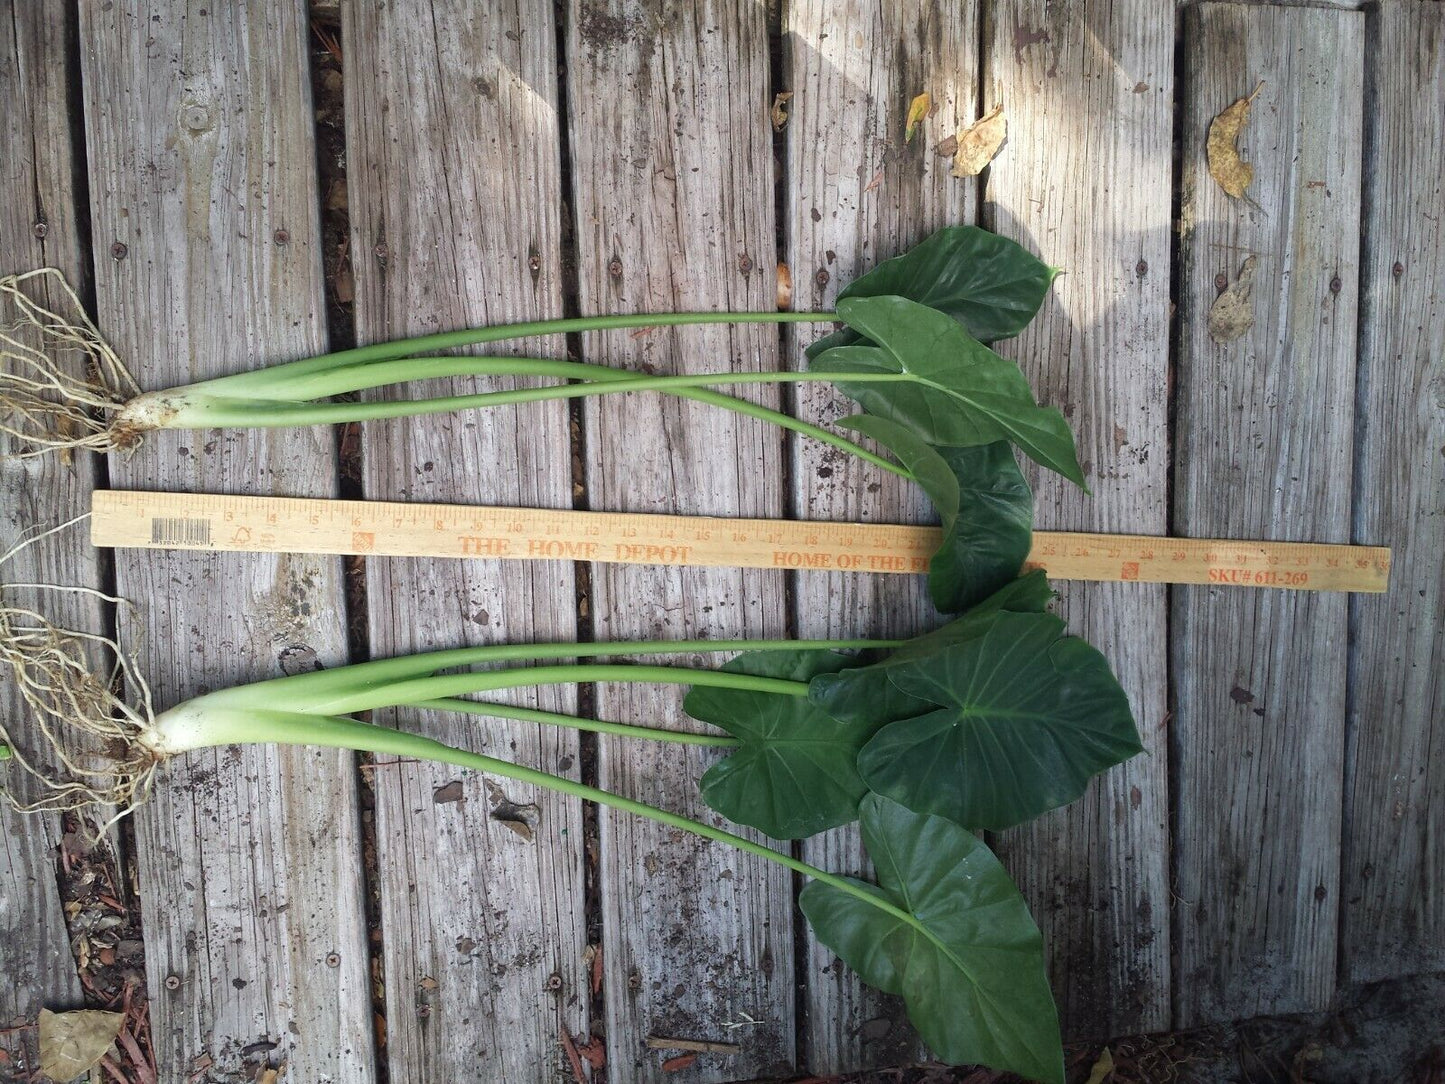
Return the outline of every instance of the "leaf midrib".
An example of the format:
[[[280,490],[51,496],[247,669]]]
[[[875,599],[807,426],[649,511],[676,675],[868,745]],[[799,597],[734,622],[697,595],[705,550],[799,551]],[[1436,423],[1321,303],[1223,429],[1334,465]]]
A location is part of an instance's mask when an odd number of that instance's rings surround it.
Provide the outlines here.
[[[981,999],[985,1001],[1004,1016],[1008,1015],[986,987],[978,980],[972,970],[955,953],[946,943],[941,940],[917,917],[904,880],[900,879],[900,892],[905,906],[903,910],[908,922],[929,941],[934,944],[941,954],[958,969],[978,993]],[[891,844],[885,836],[881,840],[890,862],[894,869],[901,869],[894,856]]]

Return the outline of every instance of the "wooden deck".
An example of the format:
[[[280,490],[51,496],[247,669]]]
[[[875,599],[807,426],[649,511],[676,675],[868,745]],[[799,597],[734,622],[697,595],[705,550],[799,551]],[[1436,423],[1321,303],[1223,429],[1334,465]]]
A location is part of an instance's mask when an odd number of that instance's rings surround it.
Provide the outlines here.
[[[1070,1036],[1098,1038],[1326,1007],[1340,985],[1445,968],[1445,188],[1445,4],[1421,0],[1326,6],[1073,0],[632,3],[628,0],[341,4],[351,304],[327,300],[322,215],[311,68],[319,48],[306,4],[155,0],[140,16],[126,3],[0,0],[0,273],[55,264],[92,299],[99,325],[148,389],[320,351],[339,320],[362,341],[566,313],[772,308],[779,262],[790,267],[796,308],[830,305],[840,284],[947,223],[980,221],[1066,269],[1038,321],[1005,348],[1071,421],[1094,495],[1038,479],[1040,528],[1368,542],[1395,548],[1391,592],[1367,597],[1130,584],[1064,585],[1061,612],[1109,655],[1131,695],[1149,753],[1106,775],[1071,809],[993,840],[1032,903],[1051,952],[1053,985]],[[897,1002],[861,988],[807,933],[777,866],[514,784],[422,764],[363,765],[331,751],[222,750],[178,763],[123,840],[143,900],[149,1010],[162,1082],[250,1080],[266,1064],[301,1082],[572,1080],[559,1035],[603,1035],[611,1083],[734,1081],[904,1063],[920,1055]],[[114,585],[137,605],[121,619],[162,704],[234,681],[343,661],[362,643],[375,655],[495,641],[913,633],[933,619],[920,586],[845,574],[401,560],[367,561],[350,640],[342,562],[325,558],[92,552],[74,532],[35,548],[5,579]],[[346,448],[330,432],[165,434],[130,458],[0,461],[0,541],[83,510],[92,485],[332,496],[350,471],[368,498],[918,522],[928,506],[898,479],[685,400],[616,396],[570,414],[562,403],[366,426]],[[0,1029],[82,997],[54,872],[60,819],[0,815]],[[412,713],[405,725],[682,811],[695,811],[704,755]],[[807,337],[755,328],[701,328],[528,343],[527,350],[671,371],[798,368]],[[1257,171],[1248,202],[1230,200],[1205,172],[1208,121],[1263,81],[1241,146]],[[1009,141],[981,181],[954,179],[936,145],[998,102],[1009,116]],[[1236,341],[1215,342],[1206,315],[1252,258],[1254,326]],[[602,687],[581,705],[605,717],[668,716],[674,696]],[[846,872],[863,862],[856,834],[843,829],[802,846],[805,859]],[[650,1036],[736,1044],[670,1073]],[[838,416],[834,395],[819,388],[763,394],[811,420]],[[937,108],[912,144],[902,138],[909,100],[926,89]],[[0,1078],[30,1055],[21,1031],[0,1033]],[[490,815],[502,801],[530,808],[530,839]],[[780,134],[768,121],[774,91],[793,92]],[[103,612],[75,606],[65,621],[102,630]]]

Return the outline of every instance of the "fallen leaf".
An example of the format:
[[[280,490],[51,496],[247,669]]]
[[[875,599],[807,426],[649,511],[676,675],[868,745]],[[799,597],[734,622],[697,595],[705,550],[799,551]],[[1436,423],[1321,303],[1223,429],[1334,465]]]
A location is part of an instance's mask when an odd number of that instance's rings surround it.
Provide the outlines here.
[[[994,109],[972,125],[957,134],[958,145],[953,164],[952,176],[962,178],[977,176],[997,154],[1007,135],[1007,121],[1000,102]]]
[[[951,157],[957,152],[958,146],[958,138],[956,134],[951,134],[936,145],[934,153],[940,157]]]
[[[577,1048],[574,1041],[564,1025],[560,1033],[560,1041],[567,1056],[573,1074],[574,1084],[587,1084],[587,1077],[584,1072],[582,1062]]]
[[[335,293],[338,304],[345,305],[352,303],[354,299],[354,281],[351,272],[345,268],[337,272],[334,282]]]
[[[1254,175],[1253,167],[1240,158],[1237,141],[1249,118],[1252,102],[1265,83],[1261,80],[1249,96],[1238,99],[1213,119],[1209,128],[1206,148],[1209,173],[1230,197],[1242,198]]]
[[[780,92],[775,95],[770,112],[771,122],[774,132],[780,132],[789,119],[789,114],[785,108],[786,104],[793,96],[794,92]]]
[[[454,780],[440,787],[434,789],[434,804],[445,804],[459,802],[465,798],[461,780]]]
[[[1220,294],[1208,313],[1207,326],[1211,338],[1218,343],[1225,343],[1239,339],[1253,327],[1254,323],[1251,300],[1253,280],[1257,257],[1251,254],[1242,264],[1237,279]]]
[[[527,842],[532,842],[534,838],[533,828],[524,820],[499,817],[495,816],[492,818]]]
[[[605,1045],[601,1039],[595,1036],[590,1039],[588,1043],[577,1048],[580,1055],[593,1069],[602,1069],[606,1064],[606,1054]]]
[[[588,945],[583,957],[584,961],[590,969],[591,983],[591,990],[594,995],[600,992],[603,984],[603,951],[601,945]]]
[[[67,1082],[86,1074],[100,1062],[115,1041],[125,1020],[125,1013],[94,1010],[79,1010],[57,1014],[42,1008],[39,1015],[39,1048],[41,1072],[56,1081]]]
[[[877,188],[881,185],[883,178],[883,171],[880,167],[863,191],[866,193],[870,192]]]
[[[931,106],[931,98],[928,92],[923,92],[915,97],[910,104],[905,127],[905,142],[911,142],[924,120],[929,114]]]
[[[1085,1084],[1105,1084],[1114,1071],[1115,1065],[1110,1051],[1106,1046],[1095,1063]]]
[[[277,1084],[279,1076],[279,1070],[272,1068],[267,1068],[262,1070],[256,1079],[256,1084]]]
[[[667,1059],[662,1062],[661,1069],[665,1072],[677,1072],[692,1066],[697,1060],[697,1054],[687,1054]]]

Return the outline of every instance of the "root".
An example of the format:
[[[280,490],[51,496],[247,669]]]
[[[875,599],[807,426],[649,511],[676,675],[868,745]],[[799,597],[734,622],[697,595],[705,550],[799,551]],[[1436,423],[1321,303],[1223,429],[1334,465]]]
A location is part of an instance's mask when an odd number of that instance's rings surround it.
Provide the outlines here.
[[[25,802],[9,787],[2,788],[10,803],[19,811],[74,811],[99,807],[115,812],[110,823],[124,815],[147,798],[159,759],[136,739],[152,725],[153,713],[149,688],[133,659],[115,638],[59,628],[38,612],[12,603],[6,596],[13,589],[83,593],[123,607],[124,601],[94,589],[43,584],[0,584],[0,656],[31,712],[24,736],[11,732],[16,720],[0,719],[0,741],[10,749],[10,765],[18,766],[38,783],[39,797]],[[0,557],[1,565],[44,534],[22,541]],[[128,694],[139,707],[126,703]]]
[[[102,452],[130,446],[138,437],[112,435],[107,415],[138,394],[140,390],[112,347],[106,342],[59,269],[47,268],[0,278],[0,432],[15,437],[22,447],[11,454],[24,458],[58,450],[89,449]],[[35,292],[58,294],[68,315],[46,308],[20,287],[33,281],[43,289]]]

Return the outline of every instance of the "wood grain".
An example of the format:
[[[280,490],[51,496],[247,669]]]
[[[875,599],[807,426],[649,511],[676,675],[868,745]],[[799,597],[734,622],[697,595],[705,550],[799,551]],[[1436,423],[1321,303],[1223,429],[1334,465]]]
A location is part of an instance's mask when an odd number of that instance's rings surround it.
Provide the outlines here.
[[[583,313],[694,309],[763,310],[775,308],[775,257],[767,26],[761,3],[641,4],[570,2],[567,31],[572,159],[580,306]],[[604,812],[601,817],[609,1080],[661,1081],[664,1055],[643,1046],[648,1035],[740,1042],[741,1054],[701,1054],[690,1080],[727,1081],[787,1073],[794,1062],[792,879],[777,866],[637,820]],[[777,429],[689,401],[643,395],[605,397],[585,409],[585,453],[588,501],[597,510],[778,516],[784,504],[782,442]],[[773,571],[597,566],[592,595],[597,639],[773,636],[787,631],[782,574]],[[587,359],[666,372],[778,368],[778,333],[772,327],[717,327],[584,337]],[[608,739],[600,743],[601,786],[695,816],[705,813],[695,783],[712,757],[697,751],[643,748]],[[601,717],[661,721],[677,717],[676,691],[604,685],[596,698]],[[743,1012],[760,1022],[732,1034],[723,1024],[743,1022]]]
[[[1102,6],[1010,0],[992,6],[985,42],[985,111],[1002,102],[1009,122],[1009,139],[988,170],[984,222],[1065,270],[1033,325],[999,350],[1020,360],[1042,402],[1060,407],[1071,422],[1092,496],[1053,475],[1035,479],[1038,527],[1165,534],[1169,451],[1167,381],[1170,256],[1169,221],[1173,83],[1173,6],[1165,0],[1134,0]],[[995,844],[1034,909],[1051,955],[1051,978],[1066,1034],[1089,1037],[1159,1029],[1169,1022],[1167,776],[1162,729],[1165,722],[1165,595],[1162,587],[1118,584],[1064,588],[1058,608],[1073,630],[1104,650],[1129,695],[1147,753],[1108,773],[1072,806],[998,838]]]
[[[10,103],[7,122],[0,125],[0,276],[50,265],[62,270],[73,285],[83,280],[69,117],[73,108],[70,83],[79,60],[67,51],[68,6],[61,2],[33,4],[8,0],[0,5],[0,100]],[[39,1009],[80,1005],[81,993],[57,888],[56,865],[61,826],[59,814],[21,815],[0,795],[0,975],[0,1050],[17,1073],[36,1068],[35,1032],[21,1028],[35,1021]],[[19,449],[11,438],[0,435],[0,553],[8,551],[24,532],[65,522],[85,509],[98,462],[87,453],[68,463],[59,456],[11,459]],[[100,586],[99,565],[80,528],[30,546],[0,568],[0,581]],[[103,614],[95,601],[76,595],[6,589],[6,602],[46,612],[59,626],[96,633],[104,632]],[[0,676],[0,715],[16,740],[24,733],[28,710],[8,674]],[[0,770],[0,785],[24,802],[41,796],[12,762]],[[59,306],[62,299],[47,291],[31,295],[40,303]]]
[[[237,6],[162,0],[137,16],[121,5],[82,4],[80,28],[99,322],[144,388],[160,388],[316,351],[324,346],[321,278],[304,3]],[[231,747],[187,756],[173,765],[135,823],[146,931],[152,1028],[162,1081],[186,1081],[207,1057],[216,1075],[283,1063],[295,1079],[369,1081],[373,1063],[352,757],[329,751]],[[122,624],[162,708],[203,690],[345,660],[339,562],[329,557],[123,553],[116,562],[119,591],[135,602]],[[330,432],[304,431],[158,433],[134,455],[113,457],[110,476],[116,483],[151,488],[330,496],[336,485]]]
[[[940,227],[973,221],[977,183],[950,177],[951,158],[937,154],[938,144],[978,117],[978,6],[857,0],[844,4],[807,0],[784,6],[784,86],[793,93],[785,135],[787,155],[785,258],[792,272],[795,309],[830,309],[841,287],[884,259],[897,255]],[[920,1051],[900,1001],[864,985],[804,928],[807,941],[805,1064],[814,1071],[832,1072],[911,1061]],[[801,519],[918,523],[937,518],[918,487],[825,446],[805,439],[792,441],[790,514]],[[797,576],[793,592],[794,624],[799,636],[913,635],[938,623],[921,576],[902,582],[882,577],[830,572]],[[867,864],[855,826],[824,834],[803,844],[803,859],[830,871],[862,872]],[[824,424],[857,411],[856,407],[826,384],[798,386],[793,396],[798,417]],[[911,142],[904,139],[904,119],[913,97],[926,90],[937,110]],[[788,365],[805,369],[804,348],[822,328],[785,336]]]
[[[1184,139],[1175,497],[1175,530],[1184,535],[1230,533],[1342,543],[1349,534],[1357,314],[1364,16],[1352,12],[1206,4],[1189,12],[1186,23],[1187,93]],[[1345,697],[1346,599],[1340,596],[1182,588],[1173,594],[1171,643],[1175,682],[1171,735],[1176,764],[1176,1024],[1185,1026],[1325,1007],[1334,988]],[[1203,150],[1211,118],[1262,81],[1240,148],[1256,172],[1245,201],[1231,200],[1208,174]],[[1234,282],[1249,258],[1254,258],[1253,327],[1233,341],[1215,341],[1207,322],[1223,282]]]
[[[1434,159],[1445,138],[1445,7],[1389,0],[1370,21],[1366,204],[1352,536],[1394,546],[1396,563],[1389,595],[1352,600],[1344,855],[1342,955],[1346,980],[1365,981],[1445,968],[1445,707],[1445,391],[1445,194]]]
[[[552,4],[539,0],[485,10],[457,3],[347,5],[342,12],[358,340],[362,343],[457,327],[562,316],[560,156]],[[435,764],[378,765],[374,774],[390,1072],[393,1080],[448,1082],[476,1078],[542,1083],[568,1071],[557,1034],[587,1032],[581,803],[523,786]],[[362,427],[367,498],[501,503],[535,507],[571,506],[567,409],[559,402],[441,417],[408,419]],[[371,653],[382,657],[474,643],[575,640],[575,592],[572,565],[398,559],[367,562]],[[445,742],[577,778],[579,751],[574,733],[556,728],[411,712],[396,721]],[[521,702],[563,712],[576,707],[570,689],[520,693]],[[533,339],[495,351],[561,357],[562,341]],[[505,801],[532,830],[529,839],[496,815]],[[455,380],[451,387],[476,389],[483,381]]]

